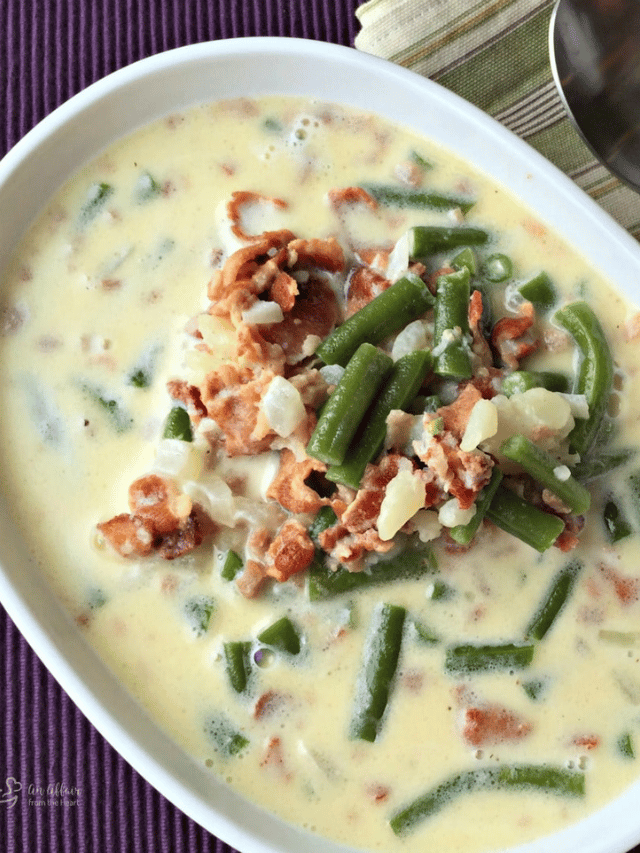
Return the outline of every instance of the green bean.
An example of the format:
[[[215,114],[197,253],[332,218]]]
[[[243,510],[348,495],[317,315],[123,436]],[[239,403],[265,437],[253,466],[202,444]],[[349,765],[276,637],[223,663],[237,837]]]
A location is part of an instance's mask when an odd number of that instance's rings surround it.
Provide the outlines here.
[[[301,647],[300,636],[296,628],[288,617],[284,616],[258,634],[258,640],[266,645],[271,646],[292,655],[299,654]]]
[[[444,210],[459,208],[465,213],[469,211],[474,204],[474,200],[467,197],[457,196],[452,196],[440,193],[390,184],[372,183],[364,183],[359,186],[379,203],[386,206],[394,206],[404,208]]]
[[[435,360],[435,372],[439,375],[457,379],[470,378],[472,374],[469,346],[466,339],[469,334],[469,324],[468,317],[470,293],[469,272],[465,267],[455,272],[439,276],[437,280],[436,301],[434,311],[434,349],[437,353]],[[445,335],[456,333],[448,343]]]
[[[513,272],[513,265],[512,261],[507,255],[500,253],[494,253],[486,258],[483,264],[482,270],[485,277],[490,281],[496,283],[500,283],[505,281],[511,277]]]
[[[107,395],[97,388],[89,384],[83,384],[82,389],[86,395],[96,403],[105,413],[112,427],[119,433],[124,432],[131,428],[133,424],[133,419],[118,400]]]
[[[526,695],[533,701],[537,701],[543,694],[548,685],[548,681],[544,679],[538,678],[525,681],[522,682],[522,687]]]
[[[320,534],[337,523],[337,517],[333,509],[328,506],[323,506],[318,512],[309,528],[309,536],[316,543]]]
[[[518,370],[507,375],[504,379],[502,385],[502,392],[505,396],[509,397],[516,393],[522,393],[533,388],[541,387],[554,392],[565,393],[569,391],[569,381],[567,376],[561,373],[546,371],[538,372],[534,371]]]
[[[523,298],[532,303],[538,312],[542,312],[547,311],[555,305],[557,301],[557,296],[556,291],[549,277],[546,272],[542,271],[527,281],[520,285],[518,289]]]
[[[414,414],[435,413],[442,405],[442,399],[437,395],[416,395],[415,399],[404,409],[409,413]]]
[[[429,351],[423,350],[410,353],[400,358],[394,365],[385,385],[367,413],[346,454],[345,461],[340,465],[331,465],[325,475],[328,480],[345,484],[353,488],[358,489],[367,464],[377,457],[383,446],[386,433],[386,418],[392,410],[402,409],[414,399],[423,382],[433,365],[433,357]]]
[[[397,836],[404,836],[414,829],[422,821],[434,815],[458,796],[483,790],[512,790],[525,792],[532,791],[551,793],[562,796],[585,796],[585,778],[583,773],[562,767],[550,765],[515,764],[469,770],[450,777],[395,813],[389,822],[392,830]]]
[[[223,648],[225,659],[227,673],[231,686],[236,692],[241,693],[246,690],[251,669],[249,658],[251,647],[251,643],[247,641],[231,641],[223,643]]]
[[[434,573],[438,567],[431,546],[414,538],[399,548],[398,552],[392,556],[378,560],[370,567],[358,572],[350,572],[346,567],[341,567],[334,571],[321,558],[315,559],[308,571],[308,593],[310,601],[319,601],[360,589],[408,579],[417,579]]]
[[[195,636],[199,637],[205,634],[208,629],[215,606],[214,599],[209,596],[203,595],[198,595],[192,597],[185,602],[184,611],[186,618],[190,625]]]
[[[564,522],[558,516],[545,512],[530,504],[511,491],[501,486],[499,487],[485,516],[497,526],[539,551],[543,552],[552,546],[564,528]]]
[[[603,519],[608,535],[609,540],[613,544],[628,536],[633,532],[633,528],[627,518],[618,501],[611,496],[605,504],[603,511]]]
[[[451,265],[456,271],[462,268],[466,268],[469,272],[470,276],[474,276],[476,274],[478,267],[476,255],[472,248],[468,247],[464,247],[451,261]]]
[[[369,406],[393,367],[393,360],[370,343],[362,343],[349,362],[337,386],[329,398],[315,427],[307,447],[308,454],[329,465],[338,465],[342,463],[347,453],[350,444]]]
[[[381,293],[334,330],[317,348],[316,355],[327,364],[338,364],[345,366],[360,345],[365,342],[376,344],[386,339],[412,321],[417,319],[433,307],[435,301],[426,284],[419,276],[409,272]]]
[[[557,572],[539,607],[533,616],[525,631],[525,638],[539,641],[542,640],[554,623],[570,596],[575,586],[578,575],[582,568],[582,564],[574,559]]]
[[[223,580],[230,581],[234,580],[242,568],[243,566],[243,561],[238,553],[230,549],[226,553],[221,570],[221,577]]]
[[[425,226],[413,226],[408,232],[409,252],[411,260],[427,260],[435,253],[455,248],[474,245],[482,245],[488,241],[489,237],[487,232],[478,228],[467,226]]]
[[[631,507],[634,513],[635,519],[637,523],[640,523],[640,472],[635,472],[628,476],[627,482],[629,490],[631,502]]]
[[[223,714],[216,714],[208,719],[205,723],[204,728],[205,733],[209,736],[215,749],[225,757],[231,757],[239,754],[249,744],[249,740],[240,732],[236,728]]]
[[[453,675],[493,671],[497,669],[520,669],[528,667],[531,663],[533,658],[534,648],[533,644],[523,644],[506,643],[481,645],[465,644],[449,647],[446,652],[445,661],[445,671]]]
[[[94,184],[89,188],[87,197],[83,205],[80,210],[78,220],[80,225],[84,226],[94,219],[103,207],[108,199],[112,194],[114,190],[113,186],[105,182]]]
[[[139,177],[134,189],[134,198],[137,204],[144,204],[157,198],[162,195],[162,186],[148,171],[144,171]]]
[[[494,467],[489,483],[484,487],[477,497],[475,503],[476,512],[469,522],[454,527],[449,530],[449,534],[453,540],[463,545],[468,545],[474,538],[477,533],[484,518],[490,506],[503,477],[502,472],[496,467]]]
[[[638,452],[634,449],[621,449],[612,451],[604,450],[595,451],[595,447],[584,459],[572,466],[572,472],[575,478],[582,482],[588,482],[605,475],[629,462]]]
[[[364,648],[362,664],[356,686],[354,705],[350,727],[350,737],[371,742],[375,741],[380,731],[383,716],[387,706],[400,654],[406,610],[402,607],[383,603],[374,610]]]
[[[584,302],[574,302],[555,312],[554,319],[573,336],[581,354],[581,362],[574,386],[574,393],[585,395],[589,409],[589,417],[578,421],[569,436],[572,451],[585,455],[594,442],[599,431],[608,405],[613,381],[613,361],[610,349],[603,330],[593,310]]]
[[[412,149],[409,154],[409,159],[417,165],[426,170],[433,169],[433,163],[417,151]]]
[[[619,736],[616,743],[618,751],[624,758],[631,759],[635,759],[635,751],[632,736],[630,732],[625,732]]]
[[[418,640],[421,644],[431,646],[439,644],[441,638],[427,625],[414,619],[413,618],[411,625]]]
[[[591,497],[589,491],[570,474],[566,479],[560,479],[557,475],[559,464],[549,453],[536,445],[524,435],[516,434],[504,441],[500,448],[501,454],[518,465],[529,474],[541,485],[555,495],[576,514],[583,515],[590,507]]]
[[[193,433],[190,418],[188,412],[182,406],[174,406],[170,411],[165,421],[162,437],[165,439],[176,439],[188,442],[193,442]]]

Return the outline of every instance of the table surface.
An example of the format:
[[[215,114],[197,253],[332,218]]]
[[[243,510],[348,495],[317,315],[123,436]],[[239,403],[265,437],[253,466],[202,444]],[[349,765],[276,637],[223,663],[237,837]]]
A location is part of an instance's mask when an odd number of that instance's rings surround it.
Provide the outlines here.
[[[40,853],[82,853],[86,851],[164,853],[232,853],[231,848],[191,821],[152,788],[112,749],[74,705],[37,658],[4,611],[0,607],[0,669],[3,675],[3,727],[0,733],[0,850]],[[308,38],[352,46],[358,29],[355,11],[359,0],[0,0],[1,42],[0,51],[0,157],[35,124],[64,101],[99,78],[135,60],[182,45],[224,38],[262,35]],[[9,786],[51,789],[53,798],[61,785],[76,790],[74,806],[30,806],[28,796],[19,796],[12,807]]]

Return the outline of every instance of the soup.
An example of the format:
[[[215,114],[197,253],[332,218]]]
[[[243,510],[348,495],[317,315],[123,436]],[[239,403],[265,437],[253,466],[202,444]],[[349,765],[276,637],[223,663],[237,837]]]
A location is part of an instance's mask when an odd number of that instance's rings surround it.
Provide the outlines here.
[[[88,164],[50,201],[17,253],[4,281],[1,348],[3,487],[39,565],[88,640],[148,711],[188,753],[245,796],[310,831],[364,849],[478,851],[510,846],[551,832],[599,808],[638,776],[635,753],[640,717],[636,492],[638,313],[517,200],[426,140],[378,118],[326,104],[274,97],[201,106],[143,128]]]

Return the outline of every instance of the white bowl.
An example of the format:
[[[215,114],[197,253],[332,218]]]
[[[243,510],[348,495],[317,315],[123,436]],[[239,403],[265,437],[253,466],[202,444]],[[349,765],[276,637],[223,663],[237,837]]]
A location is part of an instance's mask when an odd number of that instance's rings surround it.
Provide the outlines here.
[[[196,103],[240,96],[279,94],[308,96],[373,111],[427,135],[506,186],[632,299],[639,300],[640,246],[565,176],[527,145],[477,109],[432,82],[392,64],[343,47],[298,39],[250,38],[200,44],[167,52],[136,63],[87,88],[41,122],[0,162],[0,269],[43,202],[80,166],[115,139],[160,116]],[[345,848],[295,829],[244,800],[189,758],[158,729],[95,655],[28,560],[26,548],[9,520],[6,507],[0,505],[0,597],[13,620],[49,670],[104,737],[169,800],[212,833],[245,853],[334,853]],[[517,848],[518,853],[623,853],[640,840],[640,780],[613,802],[587,819],[551,837]]]

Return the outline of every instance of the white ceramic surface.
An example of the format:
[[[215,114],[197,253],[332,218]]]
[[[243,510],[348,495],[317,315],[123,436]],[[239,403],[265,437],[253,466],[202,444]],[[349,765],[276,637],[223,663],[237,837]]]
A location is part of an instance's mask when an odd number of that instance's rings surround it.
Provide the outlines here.
[[[538,154],[483,113],[437,85],[399,67],[348,48],[297,39],[253,38],[199,44],[151,57],[119,71],[86,89],[54,112],[24,138],[0,163],[0,269],[41,205],[70,174],[116,138],[160,116],[199,102],[247,95],[286,94],[307,96],[370,110],[422,132],[508,187],[636,302],[640,301],[640,247],[574,184]],[[345,849],[286,825],[243,800],[189,759],[153,724],[97,658],[29,562],[25,549],[0,501],[0,597],[11,617],[50,671],[95,726],[128,761],[165,796],[204,827],[244,853],[335,853]],[[520,853],[624,853],[640,841],[640,781],[605,809],[557,835],[516,849]]]

